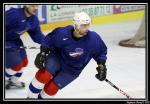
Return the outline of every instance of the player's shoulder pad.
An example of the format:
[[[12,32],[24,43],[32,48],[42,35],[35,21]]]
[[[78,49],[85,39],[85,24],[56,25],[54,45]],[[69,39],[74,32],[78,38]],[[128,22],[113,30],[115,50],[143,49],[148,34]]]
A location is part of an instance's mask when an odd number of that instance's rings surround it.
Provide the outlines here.
[[[6,14],[12,14],[13,16],[16,15],[14,16],[18,15],[19,12],[17,8],[12,8],[8,10],[7,9]]]
[[[96,31],[89,31],[89,33],[91,37],[96,39],[99,38],[101,39],[100,34],[95,32]]]
[[[59,34],[63,35],[68,34],[68,30],[69,32],[73,27],[69,25],[70,26],[63,27],[59,27],[53,30],[53,32]]]
[[[39,23],[39,20],[37,16],[36,15],[32,15],[31,17],[34,21],[38,21]]]
[[[6,15],[10,18],[17,19],[15,20],[19,20],[23,17],[19,14],[23,11],[21,9],[23,8],[12,8],[10,9],[7,11],[6,10]]]

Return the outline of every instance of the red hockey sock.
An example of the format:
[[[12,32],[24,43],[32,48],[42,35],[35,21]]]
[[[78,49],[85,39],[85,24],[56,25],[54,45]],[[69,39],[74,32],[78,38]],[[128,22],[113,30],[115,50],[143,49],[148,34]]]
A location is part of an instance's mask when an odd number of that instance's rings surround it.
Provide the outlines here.
[[[44,84],[48,83],[52,78],[53,76],[49,71],[48,73],[47,69],[39,69],[39,70],[36,74],[35,76],[38,81]]]
[[[57,85],[56,85],[54,81],[50,81],[50,82],[46,84],[44,88],[44,92],[50,96],[51,96],[55,95],[58,91],[59,89]]]

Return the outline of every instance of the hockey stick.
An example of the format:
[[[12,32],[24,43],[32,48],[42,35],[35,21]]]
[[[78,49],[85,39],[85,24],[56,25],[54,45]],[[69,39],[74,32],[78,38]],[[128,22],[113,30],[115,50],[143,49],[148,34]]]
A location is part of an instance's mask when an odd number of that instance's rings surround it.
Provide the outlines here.
[[[111,82],[107,79],[104,80],[111,85],[113,87],[118,90],[121,94],[125,95],[128,99],[134,99],[128,95],[123,91]]]
[[[10,48],[15,49],[40,49],[40,47],[30,46],[21,46],[19,47],[5,47],[5,49],[12,49]]]

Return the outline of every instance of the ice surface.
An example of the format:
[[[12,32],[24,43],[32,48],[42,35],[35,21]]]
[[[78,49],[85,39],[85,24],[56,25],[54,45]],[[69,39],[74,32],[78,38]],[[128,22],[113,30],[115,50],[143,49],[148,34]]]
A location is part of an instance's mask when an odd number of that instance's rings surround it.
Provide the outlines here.
[[[107,78],[113,83],[128,94],[129,95],[134,98],[145,98],[145,94],[146,88],[145,84],[146,72],[145,48],[130,48],[118,46],[118,42],[123,39],[133,37],[138,28],[140,24],[141,20],[133,20],[135,21],[130,21],[111,24],[100,25],[96,25],[91,27],[91,30],[95,31],[100,34],[100,35],[106,44],[108,48],[108,52],[107,69],[108,69],[107,74]],[[83,99],[90,98],[96,98],[100,99],[107,98],[126,98],[125,96],[120,93],[115,89],[107,83],[105,81],[101,82],[99,81],[95,78],[95,74],[97,73],[95,69],[97,66],[96,62],[92,59],[77,79],[63,89],[59,91],[55,97],[54,96],[55,99],[60,98],[85,98]],[[27,94],[28,86],[35,74],[37,70],[37,69],[34,65],[34,60],[36,56],[36,55],[39,51],[39,49],[27,49],[28,59],[29,57],[29,62],[28,66],[24,69],[24,73],[20,79],[20,81],[24,81],[26,84],[26,88],[24,89],[9,90],[5,90],[5,99],[10,98],[14,99],[13,98],[17,99],[22,98],[26,98]],[[22,38],[26,46],[35,46],[39,47],[40,46],[35,43],[34,44],[28,36],[22,37]]]

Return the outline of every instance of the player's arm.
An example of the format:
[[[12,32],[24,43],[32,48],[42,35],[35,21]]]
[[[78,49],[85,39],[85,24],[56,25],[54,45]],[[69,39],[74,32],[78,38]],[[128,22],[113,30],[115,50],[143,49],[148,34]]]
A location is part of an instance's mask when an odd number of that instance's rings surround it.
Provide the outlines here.
[[[8,34],[12,35],[17,33],[17,28],[13,28],[12,30],[12,26],[16,26],[16,24],[18,24],[19,19],[17,18],[19,18],[17,13],[14,8],[11,9],[5,12],[5,25],[7,34]],[[12,37],[8,37],[6,38],[10,38]]]
[[[37,17],[35,17],[35,21],[32,22],[35,22],[36,26],[35,29],[31,30],[28,31],[29,34],[33,41],[37,43],[41,44],[45,36],[44,35],[41,31],[40,25],[39,21]]]
[[[14,25],[17,21],[17,15],[14,9],[13,8],[5,12],[5,21],[6,27],[8,27]]]
[[[44,39],[41,45],[40,49],[40,53],[38,53],[36,57],[35,62],[34,62],[36,67],[40,69],[46,68],[45,67],[48,56],[53,49],[57,46],[57,34],[58,36],[57,32],[54,32],[57,30],[54,30],[54,31],[48,34]]]
[[[97,42],[97,43],[93,57],[94,59],[97,63],[98,67],[96,69],[98,73],[96,74],[96,78],[100,80],[101,81],[105,80],[107,72],[107,69],[105,63],[106,63],[107,55],[106,57],[107,53],[107,48],[105,44],[101,38],[99,38]]]

